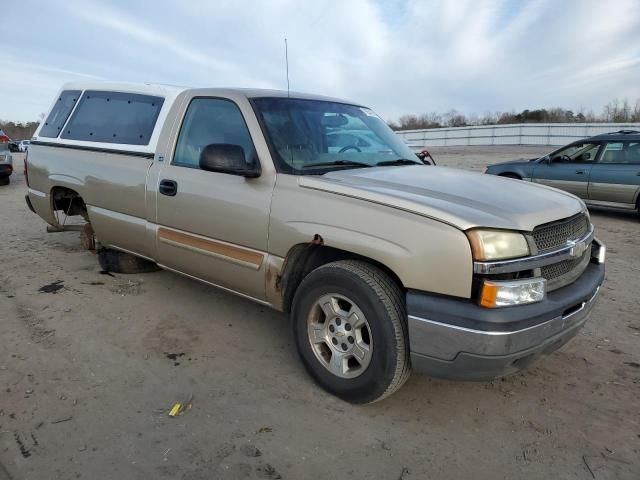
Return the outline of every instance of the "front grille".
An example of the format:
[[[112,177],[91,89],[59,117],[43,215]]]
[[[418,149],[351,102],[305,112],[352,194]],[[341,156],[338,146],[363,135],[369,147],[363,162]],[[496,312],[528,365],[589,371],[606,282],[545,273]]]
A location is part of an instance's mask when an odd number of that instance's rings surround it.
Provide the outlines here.
[[[547,291],[552,291],[567,285],[576,280],[584,271],[587,267],[591,256],[591,247],[589,247],[582,256],[574,259],[565,260],[557,263],[541,267],[541,276],[547,280]]]
[[[562,220],[541,225],[535,228],[532,233],[536,246],[539,252],[565,247],[568,240],[575,240],[584,237],[589,230],[589,222],[588,217],[583,212],[578,215]]]

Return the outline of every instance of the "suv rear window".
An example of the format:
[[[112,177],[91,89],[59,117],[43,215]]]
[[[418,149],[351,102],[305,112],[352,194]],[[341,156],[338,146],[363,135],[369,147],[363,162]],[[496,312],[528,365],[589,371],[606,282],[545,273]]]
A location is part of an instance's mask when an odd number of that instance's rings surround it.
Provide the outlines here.
[[[80,90],[68,90],[62,92],[52,109],[43,126],[40,132],[40,136],[44,137],[55,138],[59,135],[63,127],[80,96],[81,92]]]
[[[164,100],[162,97],[120,92],[94,91],[86,90],[60,138],[73,140],[136,145],[148,145]]]

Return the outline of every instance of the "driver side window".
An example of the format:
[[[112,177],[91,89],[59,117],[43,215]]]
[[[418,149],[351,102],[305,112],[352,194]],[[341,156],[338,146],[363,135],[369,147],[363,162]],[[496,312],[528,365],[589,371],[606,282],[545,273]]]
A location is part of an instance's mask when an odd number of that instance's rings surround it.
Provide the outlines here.
[[[199,168],[199,160],[203,150],[210,144],[230,144],[242,147],[247,162],[251,162],[255,156],[255,151],[251,137],[241,112],[237,106],[230,100],[211,98],[194,98],[188,108],[179,135],[173,161],[173,165],[192,168]]]
[[[552,156],[552,161],[555,163],[593,163],[597,156],[600,144],[590,143],[583,144],[574,144],[559,151]]]

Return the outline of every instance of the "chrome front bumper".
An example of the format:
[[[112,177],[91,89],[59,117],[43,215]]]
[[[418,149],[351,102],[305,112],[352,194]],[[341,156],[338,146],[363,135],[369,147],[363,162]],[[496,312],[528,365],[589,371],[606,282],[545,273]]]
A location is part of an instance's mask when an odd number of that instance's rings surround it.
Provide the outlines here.
[[[407,299],[411,358],[414,370],[439,377],[469,380],[484,380],[506,375],[524,368],[539,356],[557,349],[577,334],[589,317],[604,278],[604,264],[591,263],[580,278],[573,284],[550,293],[545,301],[540,303],[500,309],[484,309],[468,301],[429,296],[419,292],[409,292]]]

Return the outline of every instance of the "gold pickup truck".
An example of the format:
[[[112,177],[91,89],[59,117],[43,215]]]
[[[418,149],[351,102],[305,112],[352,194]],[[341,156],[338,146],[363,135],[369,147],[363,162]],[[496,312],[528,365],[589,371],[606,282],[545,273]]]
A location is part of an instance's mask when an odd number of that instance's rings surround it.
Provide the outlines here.
[[[509,374],[569,341],[586,322],[604,277],[605,246],[596,240],[585,204],[573,195],[541,186],[422,163],[371,109],[353,102],[311,95],[266,90],[196,89],[164,86],[85,82],[64,85],[32,141],[24,167],[28,182],[27,204],[56,231],[70,229],[64,217],[78,215],[85,219],[82,235],[86,245],[97,250],[102,268],[123,273],[166,268],[288,313],[301,362],[321,387],[350,402],[367,403],[379,400],[399,389],[413,370],[448,378],[483,380]]]

